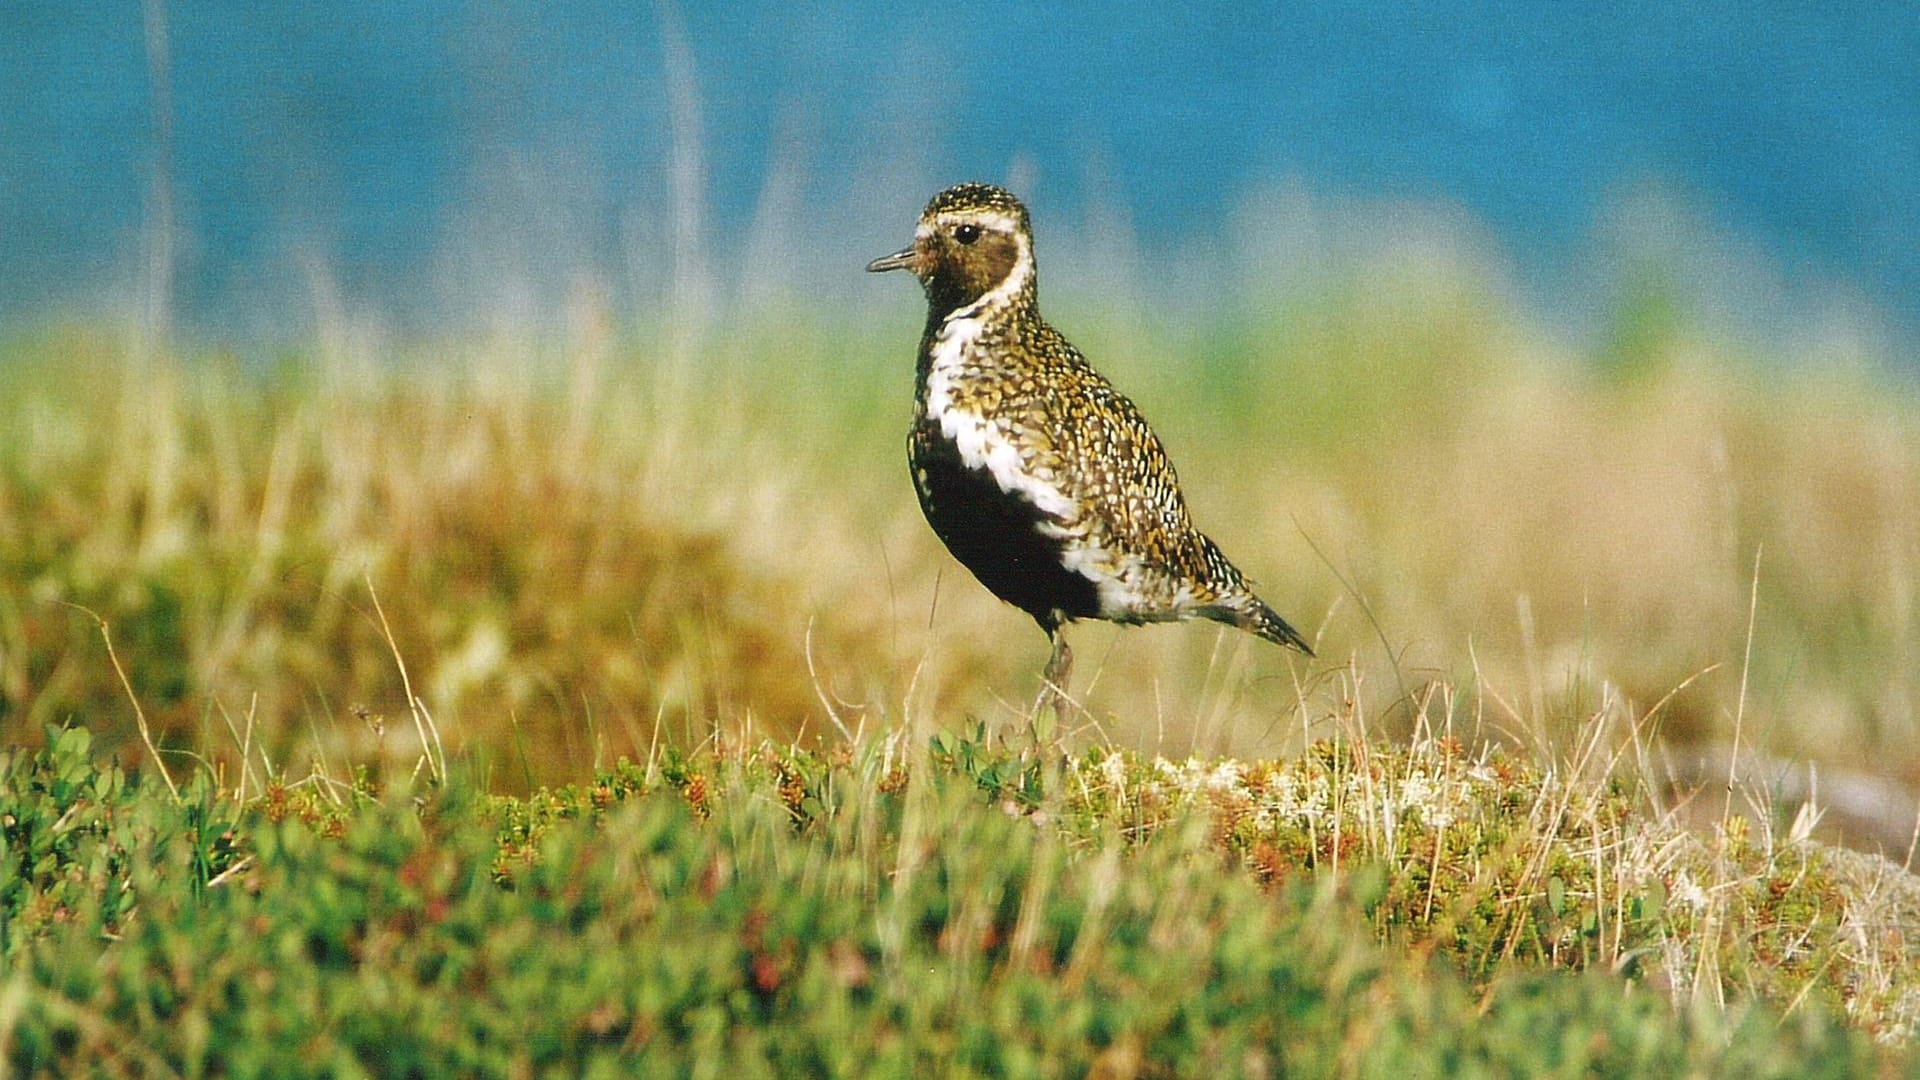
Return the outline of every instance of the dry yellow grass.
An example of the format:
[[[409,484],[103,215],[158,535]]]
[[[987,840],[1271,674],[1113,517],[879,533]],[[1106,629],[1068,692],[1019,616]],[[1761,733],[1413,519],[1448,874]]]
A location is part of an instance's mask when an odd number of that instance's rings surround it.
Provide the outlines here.
[[[7,349],[0,507],[0,714],[28,733],[41,722],[126,713],[87,608],[106,618],[149,716],[175,747],[251,725],[261,745],[349,759],[417,754],[395,653],[453,751],[487,751],[507,782],[566,779],[622,750],[738,729],[782,737],[897,725],[907,715],[1012,722],[1030,701],[1044,642],[1018,613],[996,603],[943,554],[918,518],[900,463],[913,329],[908,303],[874,330],[781,312],[696,336],[627,325],[583,289],[558,333],[393,345],[336,317],[311,349],[270,367],[212,355],[151,359],[100,330],[58,330],[18,339]],[[1668,325],[1631,333],[1633,362],[1567,355],[1462,256],[1414,259],[1397,249],[1362,254],[1336,283],[1247,299],[1204,326],[1103,319],[1068,296],[1061,316],[1162,430],[1201,522],[1323,652],[1312,664],[1215,626],[1077,627],[1079,733],[1162,752],[1286,753],[1360,696],[1385,735],[1408,731],[1430,681],[1461,688],[1430,722],[1555,753],[1604,699],[1679,743],[1723,745],[1740,715],[1747,747],[1914,777],[1920,446],[1914,388],[1843,340],[1767,359]],[[375,595],[391,621],[393,648],[373,615]]]

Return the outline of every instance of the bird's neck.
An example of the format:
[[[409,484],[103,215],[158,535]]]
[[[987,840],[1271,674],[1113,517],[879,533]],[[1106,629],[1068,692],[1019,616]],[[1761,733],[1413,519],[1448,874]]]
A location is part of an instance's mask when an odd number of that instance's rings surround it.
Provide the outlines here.
[[[933,368],[979,368],[999,366],[993,360],[994,350],[986,345],[1031,338],[1042,324],[1032,287],[1028,286],[1017,293],[1001,295],[991,293],[960,304],[945,307],[931,301],[922,343],[920,369],[923,378]]]

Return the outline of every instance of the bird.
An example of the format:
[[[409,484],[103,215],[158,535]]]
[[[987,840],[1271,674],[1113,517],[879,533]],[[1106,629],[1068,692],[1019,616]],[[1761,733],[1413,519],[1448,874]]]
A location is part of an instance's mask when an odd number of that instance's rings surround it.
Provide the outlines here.
[[[1082,618],[1136,624],[1205,618],[1228,624],[1313,657],[1308,642],[1255,592],[1242,572],[1193,524],[1170,457],[1139,410],[1040,314],[1031,216],[1019,197],[998,186],[970,181],[941,190],[926,205],[909,246],[868,263],[868,272],[907,270],[923,285],[928,313],[917,356],[913,418],[907,443],[911,476],[924,516],[947,548],[990,592],[1033,617],[1052,647],[1035,710],[1064,701],[1073,658],[1061,629]]]

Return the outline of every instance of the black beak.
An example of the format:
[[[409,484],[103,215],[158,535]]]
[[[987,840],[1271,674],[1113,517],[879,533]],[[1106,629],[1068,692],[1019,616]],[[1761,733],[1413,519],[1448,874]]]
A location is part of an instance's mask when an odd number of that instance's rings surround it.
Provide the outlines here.
[[[916,270],[919,260],[918,246],[910,246],[895,253],[874,260],[866,266],[868,272],[881,272],[899,269]]]

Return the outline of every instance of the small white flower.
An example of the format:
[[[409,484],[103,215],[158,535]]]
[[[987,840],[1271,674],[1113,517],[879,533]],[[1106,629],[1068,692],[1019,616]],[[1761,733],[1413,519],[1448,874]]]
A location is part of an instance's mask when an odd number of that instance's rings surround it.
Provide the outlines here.
[[[1227,760],[1222,762],[1207,774],[1204,781],[1207,788],[1216,792],[1228,792],[1242,787],[1242,765],[1236,760]]]
[[[1412,773],[1403,780],[1400,789],[1398,802],[1401,809],[1419,808],[1424,810],[1436,801],[1437,791],[1435,786],[1424,773]]]
[[[1709,898],[1706,890],[1694,881],[1691,874],[1684,868],[1676,873],[1674,881],[1669,893],[1671,900],[1676,903],[1683,904],[1697,911],[1702,911],[1708,906]]]

